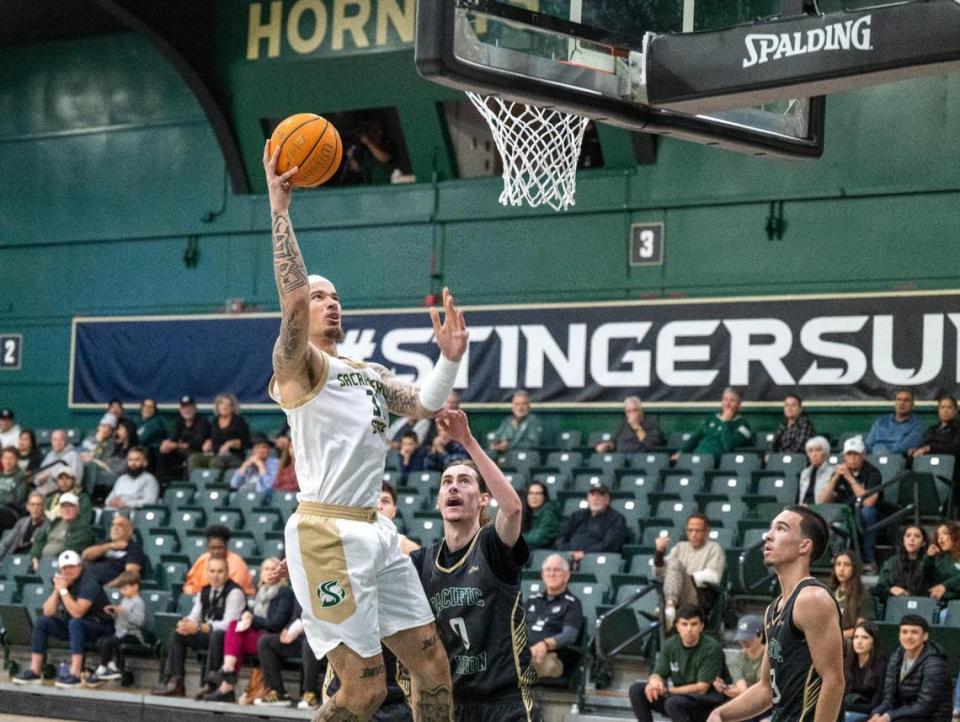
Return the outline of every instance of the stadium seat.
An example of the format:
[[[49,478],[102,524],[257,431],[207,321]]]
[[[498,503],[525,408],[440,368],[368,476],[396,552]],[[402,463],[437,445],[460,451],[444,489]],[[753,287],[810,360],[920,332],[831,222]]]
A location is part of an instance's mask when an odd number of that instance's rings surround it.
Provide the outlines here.
[[[742,499],[749,491],[752,479],[749,473],[734,474],[722,472],[706,472],[704,486],[710,496],[723,499]]]
[[[0,580],[0,604],[12,604],[17,596],[17,584],[12,580]]]
[[[703,477],[695,473],[677,472],[663,474],[660,491],[651,495],[651,502],[665,498],[676,498],[685,501],[693,502],[696,495],[702,493],[704,485]]]
[[[31,621],[36,619],[44,602],[50,594],[52,590],[51,586],[42,582],[28,582],[22,586],[20,599],[23,606],[27,608]]]
[[[716,459],[712,454],[692,453],[681,453],[676,461],[675,466],[675,470],[685,470],[692,473],[700,472],[701,476],[706,471],[714,470]]]
[[[504,459],[503,466],[524,470],[529,472],[533,467],[537,467],[541,465],[540,455],[538,451],[520,449],[522,450],[511,450],[507,452]]]
[[[563,431],[558,434],[558,446],[563,449],[568,450],[576,449],[580,446],[582,436],[580,431]]]
[[[185,580],[188,572],[191,566],[190,562],[186,561],[186,557],[175,561],[170,555],[165,555],[161,560],[159,565],[154,565],[156,569],[159,569],[158,580],[162,587],[172,589],[179,591]]]
[[[607,585],[599,582],[570,582],[568,585],[568,592],[579,599],[584,608],[602,603],[605,599],[607,591]]]
[[[627,472],[620,474],[616,484],[617,491],[631,491],[637,499],[642,499],[646,498],[648,494],[658,491],[660,487],[660,483],[659,476]]]
[[[583,459],[583,453],[576,451],[563,450],[548,453],[545,462],[545,466],[563,471],[572,474],[576,468],[582,465]]]
[[[193,502],[195,494],[195,487],[184,484],[173,484],[166,488],[163,494],[163,503],[168,509],[183,506],[190,506]]]
[[[934,475],[945,481],[952,481],[954,472],[955,461],[955,457],[951,455],[924,455],[913,459],[913,463],[912,467],[915,472],[922,473],[929,473]]]
[[[285,541],[282,533],[273,532],[275,533],[268,533],[267,538],[261,543],[260,548],[262,553],[265,558],[270,557],[274,557],[282,559],[285,558]]]
[[[208,486],[197,493],[195,499],[198,504],[207,511],[208,515],[214,510],[223,508],[229,506],[229,500],[230,490],[226,485],[212,486]]]
[[[667,447],[671,449],[678,450],[693,436],[693,432],[685,431],[675,431],[670,433],[667,439]]]
[[[946,615],[942,623],[946,626],[956,627],[960,628],[960,599],[955,599],[948,602],[946,609]]]
[[[756,442],[757,448],[761,451],[767,451],[771,446],[776,433],[771,431],[767,431],[765,432],[756,432]]]
[[[704,508],[704,512],[707,516],[710,522],[711,527],[719,526],[724,528],[737,529],[739,521],[745,518],[747,514],[746,504],[739,500],[730,500],[728,501],[709,501]]]
[[[181,539],[181,552],[193,560],[194,560],[207,550],[207,540],[202,530],[187,531],[185,538]]]
[[[631,575],[637,576],[647,581],[654,579],[654,554],[637,554],[630,560],[630,564],[627,571]]]
[[[502,471],[507,482],[518,492],[523,492],[526,488],[530,479],[528,472],[506,468],[501,470]]]
[[[605,431],[601,432],[593,432],[588,435],[587,446],[591,449],[593,449],[602,442],[611,442],[614,436],[613,432]]]
[[[397,502],[398,514],[402,515],[405,524],[409,530],[412,523],[413,515],[417,512],[425,510],[430,498],[419,489],[397,489]]]
[[[44,557],[39,560],[39,565],[36,574],[45,584],[51,584],[53,577],[57,574],[58,568],[58,561],[57,557]]]
[[[66,432],[68,443],[73,445],[79,448],[84,438],[84,435],[81,429],[77,428],[69,428],[64,430]]]
[[[441,472],[437,471],[419,471],[409,473],[406,482],[405,486],[409,488],[419,488],[429,493],[437,493],[439,489],[441,476]]]
[[[30,553],[16,555],[11,555],[6,558],[0,568],[0,575],[8,580],[12,580],[19,576],[30,576],[34,574],[32,567],[32,558]]]
[[[164,506],[144,506],[132,512],[131,519],[135,528],[140,529],[148,529],[158,527],[164,527],[168,525],[169,515],[169,509]]]
[[[388,471],[395,471],[401,469],[401,458],[398,450],[390,450],[387,454],[385,462],[385,469]]]
[[[884,621],[898,623],[904,614],[914,614],[922,617],[932,624],[938,621],[939,608],[937,602],[930,597],[892,596],[887,599],[884,617]]]
[[[51,443],[50,439],[53,429],[47,428],[38,428],[34,430],[38,446],[49,447]]]
[[[867,457],[867,461],[872,464],[880,471],[883,482],[886,482],[890,480],[905,468],[906,461],[904,457],[898,454],[894,454],[885,452],[871,453]]]
[[[402,478],[402,474],[400,470],[387,470],[382,474],[381,481],[384,483],[388,483],[395,487],[403,485]]]
[[[551,496],[555,498],[559,491],[568,489],[570,481],[569,475],[562,472],[538,471],[532,474],[532,481],[537,481],[545,485],[550,491]]]
[[[245,528],[252,532],[259,545],[266,539],[266,535],[270,532],[282,530],[285,522],[282,516],[278,510],[270,508],[262,508],[243,513],[246,521]]]
[[[143,547],[144,553],[154,568],[162,564],[162,556],[166,555],[175,554],[180,551],[180,540],[178,534],[173,530],[168,530],[154,529],[144,541]]]
[[[227,545],[229,550],[232,551],[244,559],[249,562],[251,558],[257,556],[259,552],[257,543],[251,531],[240,531],[232,530],[230,538]]]
[[[673,526],[679,530],[683,530],[686,526],[686,522],[691,513],[697,510],[696,502],[689,500],[664,500],[657,504],[654,514],[655,518],[662,520],[668,520],[672,521]]]
[[[263,496],[254,491],[236,492],[231,502],[231,506],[241,510],[245,513],[260,508],[264,506]]]
[[[535,549],[531,551],[527,566],[526,564],[527,569],[532,570],[539,574],[543,561],[552,554],[559,553],[564,556],[565,552],[560,552],[550,549]]]
[[[662,536],[669,536],[673,542],[682,537],[682,533],[681,529],[677,529],[670,523],[662,522],[656,523],[653,522],[644,524],[643,533],[641,539],[641,546],[649,548],[653,548],[655,544],[655,540]]]
[[[279,494],[274,494],[271,500],[270,506],[279,509],[284,519],[288,519],[295,511],[298,504],[297,497],[297,493],[292,491]]]
[[[585,464],[592,469],[598,469],[607,472],[609,477],[613,476],[616,470],[626,468],[626,455],[618,452],[600,453],[593,452]]]
[[[178,588],[176,595],[174,592],[165,590],[151,590],[141,591],[141,596],[144,602],[145,610],[145,620],[144,629],[148,632],[147,639],[149,641],[151,637],[156,639],[156,627],[154,621],[158,613],[168,613],[173,605],[175,596],[180,593]]]
[[[761,465],[761,460],[760,456],[754,453],[742,452],[734,452],[721,455],[718,467],[719,470],[741,473],[743,472],[748,473],[759,469]]]
[[[219,485],[223,472],[221,469],[195,469],[190,473],[189,481],[192,486],[197,489],[201,489],[211,485]]]
[[[797,476],[778,473],[761,472],[756,477],[755,497],[764,497],[755,501],[766,500],[774,501],[782,506],[796,503],[799,495],[799,480]]]
[[[593,574],[596,581],[609,589],[611,576],[620,573],[623,562],[622,555],[618,553],[592,552],[585,554],[580,563],[579,572],[587,574]]]
[[[410,536],[418,540],[424,546],[428,546],[443,537],[443,523],[442,518],[438,512],[416,512],[410,526]]]
[[[734,526],[721,528],[711,527],[708,534],[708,539],[715,542],[725,549],[732,548],[738,533],[738,528],[735,524]]]
[[[637,524],[650,516],[650,510],[649,505],[646,499],[638,500],[631,498],[625,498],[613,498],[611,501],[611,508],[622,514],[626,519],[628,528],[633,529],[637,528]]]
[[[628,466],[633,469],[642,470],[645,474],[654,476],[658,475],[661,470],[669,468],[670,460],[670,455],[665,452],[642,452],[628,457]]]
[[[244,528],[244,516],[242,511],[238,509],[230,509],[218,508],[211,511],[207,510],[207,525],[221,525],[225,526],[232,531],[239,529]]]
[[[582,471],[575,474],[569,488],[573,491],[581,492],[585,494],[593,487],[603,484],[609,488],[614,485],[611,480],[607,479],[602,473],[596,472]]]
[[[765,469],[769,471],[780,472],[789,477],[799,475],[800,471],[807,465],[807,460],[805,454],[801,453],[772,453],[768,455]]]
[[[203,528],[206,521],[206,512],[202,508],[196,507],[190,508],[181,508],[174,511],[171,515],[169,523],[170,527],[178,531],[181,535],[185,535],[187,532]]]
[[[582,495],[578,494],[575,496],[567,496],[563,502],[562,509],[562,514],[564,518],[568,518],[577,512],[582,510],[587,509],[587,499]]]

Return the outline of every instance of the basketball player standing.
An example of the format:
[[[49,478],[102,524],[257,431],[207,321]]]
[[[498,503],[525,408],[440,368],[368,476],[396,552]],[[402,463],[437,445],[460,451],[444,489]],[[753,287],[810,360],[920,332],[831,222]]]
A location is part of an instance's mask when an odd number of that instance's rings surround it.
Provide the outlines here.
[[[767,608],[764,619],[767,648],[762,664],[758,682],[738,697],[713,711],[707,722],[736,722],[755,717],[772,707],[772,722],[836,722],[841,719],[844,689],[842,640],[839,609],[827,588],[809,574],[811,563],[822,555],[828,543],[829,528],[821,516],[803,506],[789,506],[776,516],[764,538],[764,562],[776,572],[781,588],[781,595]]]
[[[317,658],[326,656],[342,683],[338,692],[320,708],[316,721],[357,722],[371,718],[386,697],[381,638],[412,673],[412,706],[417,722],[446,722],[451,716],[451,685],[448,660],[438,638],[431,610],[410,560],[400,552],[396,527],[376,511],[387,450],[387,410],[408,417],[426,417],[442,407],[453,386],[458,366],[468,344],[464,318],[445,288],[443,326],[435,309],[430,313],[441,358],[420,389],[399,380],[384,367],[337,356],[337,343],[343,338],[340,301],[334,284],[320,276],[308,276],[289,216],[292,169],[280,176],[276,171],[279,148],[271,155],[266,144],[263,157],[271,208],[274,269],[281,307],[280,333],[274,348],[270,395],[281,405],[289,421],[299,486],[298,507],[284,529],[290,578],[303,612],[302,619],[308,641]]]

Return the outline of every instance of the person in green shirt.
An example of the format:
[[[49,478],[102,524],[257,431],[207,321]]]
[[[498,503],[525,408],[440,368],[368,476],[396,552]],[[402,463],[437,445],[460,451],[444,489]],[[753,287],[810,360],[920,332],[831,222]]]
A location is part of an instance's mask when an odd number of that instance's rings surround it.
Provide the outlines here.
[[[630,702],[638,722],[653,722],[652,711],[668,716],[673,722],[703,722],[712,710],[724,701],[725,697],[712,686],[717,677],[727,680],[723,651],[719,642],[704,633],[703,614],[699,607],[686,605],[677,610],[676,633],[666,641],[655,662],[653,671],[648,680],[634,683],[629,690]],[[668,688],[667,679],[672,683]]]
[[[156,401],[151,398],[145,398],[142,402],[140,408],[140,423],[136,428],[136,444],[148,448],[158,447],[161,442],[167,438],[167,432],[161,418],[157,413]]]
[[[550,500],[548,488],[542,482],[534,481],[528,484],[523,500],[523,511],[522,532],[524,540],[531,549],[552,548],[555,541],[561,530],[561,514],[555,503]]]
[[[934,599],[944,603],[952,599],[960,598],[960,526],[953,522],[946,522],[938,526],[936,533],[936,543],[931,545],[928,549],[929,580],[932,585],[928,594]]]
[[[679,452],[675,453],[672,458],[676,460],[681,452],[692,452],[706,454],[720,455],[751,444],[755,437],[749,422],[739,414],[742,401],[741,393],[736,389],[727,387],[724,391],[721,402],[721,412],[705,420],[699,429],[684,443]]]
[[[66,492],[60,498],[60,518],[53,522],[42,532],[37,537],[31,550],[33,570],[38,571],[41,557],[54,557],[66,550],[72,550],[79,554],[87,547],[92,545],[96,537],[90,525],[79,517],[79,500],[73,492]]]
[[[737,697],[759,681],[760,670],[766,649],[763,620],[759,615],[747,615],[740,618],[733,639],[740,644],[740,650],[729,659],[728,665],[730,680],[729,684],[719,675],[713,682],[714,689],[728,699]],[[754,718],[754,722],[769,719],[769,710]]]
[[[490,446],[491,450],[504,454],[511,449],[531,449],[539,447],[542,443],[543,431],[542,425],[538,417],[530,412],[531,407],[529,393],[524,390],[518,390],[513,395],[511,403],[512,407],[512,414],[504,419],[494,433],[494,439]]]
[[[0,531],[13,527],[23,514],[24,505],[31,486],[19,466],[19,454],[16,447],[5,447],[0,454]]]

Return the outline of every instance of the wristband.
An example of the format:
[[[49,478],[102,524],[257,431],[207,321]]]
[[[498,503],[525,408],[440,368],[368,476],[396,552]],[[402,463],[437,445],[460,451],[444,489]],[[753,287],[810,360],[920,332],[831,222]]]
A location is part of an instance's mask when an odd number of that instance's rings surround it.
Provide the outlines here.
[[[69,592],[66,588],[65,588],[58,590],[59,596],[63,597],[67,596]]]
[[[459,367],[459,362],[454,362],[447,359],[441,354],[436,365],[427,376],[420,389],[419,398],[421,405],[426,409],[433,412],[442,408],[453,389]]]

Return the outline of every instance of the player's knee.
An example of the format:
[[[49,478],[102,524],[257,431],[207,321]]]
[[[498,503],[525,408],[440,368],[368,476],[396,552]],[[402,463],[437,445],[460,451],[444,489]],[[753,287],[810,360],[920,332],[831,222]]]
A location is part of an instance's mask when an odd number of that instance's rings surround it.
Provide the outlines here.
[[[367,718],[371,716],[381,707],[387,696],[387,688],[382,675],[379,680],[369,679],[362,679],[354,680],[352,684],[344,683],[336,696],[337,701],[358,714],[363,718]]]

